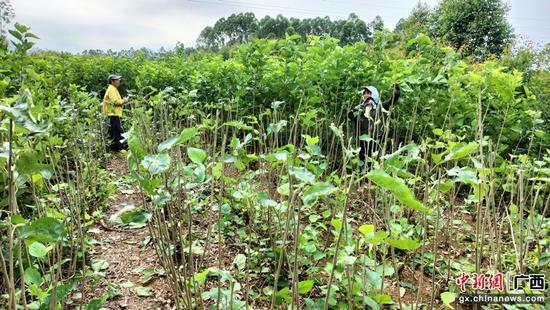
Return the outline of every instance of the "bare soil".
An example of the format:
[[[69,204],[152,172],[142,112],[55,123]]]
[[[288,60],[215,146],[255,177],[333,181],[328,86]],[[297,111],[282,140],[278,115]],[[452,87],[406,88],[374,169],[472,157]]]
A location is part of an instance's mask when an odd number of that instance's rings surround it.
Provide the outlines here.
[[[128,175],[127,161],[123,154],[119,154],[108,161],[107,168],[120,179],[117,188],[117,192],[110,200],[102,221],[91,230],[97,243],[90,253],[89,260],[105,260],[108,264],[107,268],[101,271],[106,275],[96,282],[88,276],[83,282],[82,293],[83,304],[100,297],[108,291],[109,284],[114,285],[118,290],[119,295],[114,297],[104,304],[102,308],[111,309],[174,309],[169,285],[166,277],[160,276],[155,278],[147,283],[144,283],[142,269],[151,268],[162,270],[159,260],[151,242],[148,228],[132,229],[116,227],[108,220],[112,215],[125,205],[141,205],[142,199],[139,189],[135,186],[123,183],[124,177]],[[140,286],[147,288],[150,292],[150,296],[138,296],[135,288]]]

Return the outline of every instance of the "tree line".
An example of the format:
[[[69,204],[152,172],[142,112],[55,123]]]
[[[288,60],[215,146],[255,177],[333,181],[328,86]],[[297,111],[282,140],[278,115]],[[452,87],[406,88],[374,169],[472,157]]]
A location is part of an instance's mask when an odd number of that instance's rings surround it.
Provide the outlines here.
[[[208,26],[202,30],[197,40],[197,47],[207,49],[212,49],[216,50],[226,46],[245,43],[257,38],[269,38],[278,39],[283,38],[287,35],[299,35],[305,38],[306,36],[311,35],[319,36],[326,35],[337,38],[343,45],[354,43],[360,41],[371,41],[373,34],[383,29],[384,25],[382,18],[378,16],[371,22],[367,23],[358,17],[355,13],[351,13],[347,19],[337,20],[332,20],[328,17],[304,18],[306,19],[292,18],[287,18],[280,14],[274,18],[268,15],[260,20],[257,19],[253,12],[244,13],[233,14],[226,18],[219,19],[213,26]]]
[[[507,46],[511,44],[514,38],[513,29],[506,19],[509,9],[508,5],[501,0],[442,0],[433,8],[421,1],[413,9],[408,17],[399,19],[394,31],[407,41],[420,33],[428,34],[432,39],[452,46],[460,51],[466,56],[472,56],[477,59],[482,60],[493,55],[500,56]],[[301,35],[304,39],[309,35],[321,36],[326,35],[339,39],[341,45],[351,44],[360,41],[368,42],[372,41],[374,33],[384,30],[384,23],[380,15],[368,23],[358,17],[356,13],[351,13],[347,19],[337,20],[331,20],[328,16],[302,19],[296,18],[287,18],[280,14],[274,18],[268,15],[259,20],[252,12],[231,15],[220,19],[212,26],[204,27],[197,40],[197,48],[216,50],[226,47],[248,42],[257,38],[283,38],[287,35]]]

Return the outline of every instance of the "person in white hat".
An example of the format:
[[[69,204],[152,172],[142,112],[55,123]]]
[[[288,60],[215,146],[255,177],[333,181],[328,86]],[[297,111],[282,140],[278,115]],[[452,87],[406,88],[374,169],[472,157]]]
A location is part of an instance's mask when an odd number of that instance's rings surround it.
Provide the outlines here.
[[[393,93],[390,99],[380,104],[379,101],[379,93],[376,87],[372,86],[363,87],[362,97],[362,101],[349,112],[348,116],[356,122],[356,136],[368,135],[368,138],[362,139],[359,143],[361,150],[359,156],[360,160],[365,162],[367,156],[370,156],[377,147],[384,135],[384,116],[382,112],[384,110],[388,111],[400,97],[400,88],[398,84],[393,85]]]
[[[110,149],[116,152],[120,151],[124,148],[121,142],[122,138],[122,127],[121,120],[123,109],[123,105],[128,101],[127,97],[122,98],[118,90],[121,80],[121,76],[117,75],[109,75],[108,80],[109,84],[104,96],[102,106],[102,113],[108,116],[110,120],[109,131],[109,137],[111,140]]]

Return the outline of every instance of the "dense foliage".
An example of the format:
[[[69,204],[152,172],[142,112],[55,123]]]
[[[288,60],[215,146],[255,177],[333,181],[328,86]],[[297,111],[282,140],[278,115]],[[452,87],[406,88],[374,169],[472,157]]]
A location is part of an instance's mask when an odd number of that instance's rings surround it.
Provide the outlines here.
[[[307,36],[312,35],[318,36],[327,35],[338,39],[342,45],[355,43],[361,41],[367,42],[373,39],[372,35],[382,30],[384,25],[380,15],[368,24],[352,12],[346,20],[336,20],[332,21],[328,16],[323,18],[318,17],[301,19],[295,18],[287,18],[280,14],[273,18],[268,15],[258,21],[253,13],[244,13],[234,14],[226,18],[222,18],[216,22],[213,26],[208,26],[202,31],[197,40],[198,47],[209,49],[219,49],[226,46],[231,46],[235,44],[245,43],[257,38],[283,39],[287,35],[299,35],[305,40]]]
[[[439,2],[435,8],[430,8],[426,3],[421,1],[417,4],[408,17],[400,19],[395,28],[395,32],[403,36],[405,40],[409,40],[422,33],[429,34],[431,38],[447,43],[459,50],[466,56],[473,56],[474,59],[481,60],[487,59],[494,55],[500,56],[507,47],[511,44],[514,37],[512,29],[506,18],[508,7],[502,0],[444,0]],[[339,39],[341,45],[352,44],[356,42],[369,42],[373,40],[373,35],[383,30],[384,22],[380,16],[376,16],[374,20],[368,23],[360,19],[355,13],[351,13],[347,19],[331,21],[329,17],[321,17],[301,19],[295,18],[287,18],[280,14],[273,18],[268,15],[258,21],[253,12],[233,14],[226,18],[221,18],[212,26],[208,26],[202,30],[197,41],[197,47],[206,49],[218,50],[224,47],[245,43],[258,38],[282,39],[289,35],[300,35],[304,40],[309,35],[321,36],[325,35]]]
[[[18,48],[14,51],[1,50],[0,72],[1,117],[0,182],[0,259],[3,277],[0,305],[28,304],[29,308],[62,307],[74,302],[82,279],[98,277],[98,269],[86,258],[93,241],[87,232],[101,212],[111,187],[110,177],[103,171],[105,119],[99,113],[99,95],[110,72],[123,75],[124,94],[133,94],[124,122],[133,125],[128,133],[128,162],[133,179],[147,197],[142,208],[151,214],[149,228],[179,309],[210,308],[232,309],[289,306],[300,308],[377,308],[383,305],[449,304],[459,291],[453,280],[460,272],[488,272],[544,273],[548,260],[548,224],[550,145],[546,96],[549,92],[547,64],[524,75],[519,53],[507,60],[471,63],[451,48],[438,45],[422,34],[403,42],[400,36],[383,30],[369,43],[342,44],[335,38],[291,36],[279,40],[259,39],[221,53],[199,52],[189,55],[175,51],[155,57],[138,52],[130,56],[57,54],[46,52],[27,56],[33,35],[22,25],[12,32]],[[383,138],[356,136],[347,112],[359,101],[361,85],[377,85],[383,99],[389,98],[394,82],[401,86],[401,100],[387,112]],[[379,144],[366,166],[358,160],[358,140]],[[117,293],[112,292],[86,306],[94,310]]]
[[[472,0],[468,1],[452,0],[442,0],[434,13],[434,27],[435,35],[444,39],[451,43],[454,47],[459,48],[467,55],[472,55],[478,58],[484,59],[491,55],[500,55],[513,38],[512,29],[506,18],[508,8],[502,0]]]

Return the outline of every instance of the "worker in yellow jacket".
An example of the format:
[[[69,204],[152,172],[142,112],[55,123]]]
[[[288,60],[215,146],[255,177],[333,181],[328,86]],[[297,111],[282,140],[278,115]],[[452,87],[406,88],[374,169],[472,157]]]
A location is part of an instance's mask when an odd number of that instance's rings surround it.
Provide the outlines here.
[[[110,150],[117,152],[122,150],[123,146],[121,142],[122,138],[122,129],[121,118],[123,109],[123,105],[128,101],[127,97],[122,98],[118,90],[121,80],[121,76],[115,75],[109,75],[108,80],[109,80],[109,84],[104,96],[102,106],[102,113],[110,117],[109,136],[112,141],[110,145]]]

